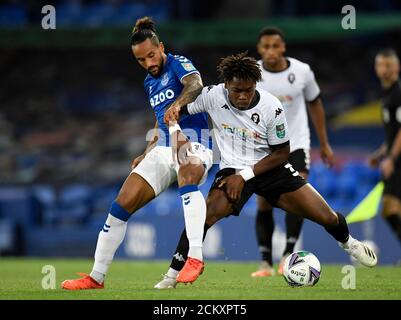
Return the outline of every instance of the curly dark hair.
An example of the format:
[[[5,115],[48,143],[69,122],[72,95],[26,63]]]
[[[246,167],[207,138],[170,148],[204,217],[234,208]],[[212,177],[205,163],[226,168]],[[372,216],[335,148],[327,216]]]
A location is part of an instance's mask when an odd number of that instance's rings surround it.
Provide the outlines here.
[[[131,45],[135,45],[144,41],[149,38],[155,45],[159,45],[159,39],[156,33],[155,23],[152,19],[152,18],[146,16],[137,20],[131,34]]]
[[[247,80],[253,80],[257,82],[261,80],[261,71],[259,66],[256,60],[252,57],[247,56],[248,52],[245,52],[223,58],[219,65],[218,64],[217,70],[219,73],[220,80],[224,82],[228,82],[233,80],[233,78],[237,78]]]

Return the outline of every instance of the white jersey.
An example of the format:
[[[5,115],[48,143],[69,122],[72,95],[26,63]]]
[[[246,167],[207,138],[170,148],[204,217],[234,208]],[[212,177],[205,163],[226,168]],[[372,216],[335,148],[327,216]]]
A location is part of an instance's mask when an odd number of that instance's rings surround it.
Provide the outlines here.
[[[289,128],[290,146],[291,152],[300,149],[310,149],[310,129],[308,123],[307,111],[305,101],[313,101],[319,96],[320,92],[319,86],[316,82],[314,74],[309,65],[293,58],[287,57],[289,64],[288,68],[279,72],[272,72],[265,69],[261,60],[258,61],[262,72],[262,79],[256,86],[267,91],[279,99],[284,108]]]
[[[269,146],[273,146],[288,143],[288,129],[284,111],[280,101],[272,95],[262,89],[258,89],[259,101],[252,108],[242,111],[232,106],[228,98],[228,93],[223,83],[215,86],[205,87],[195,101],[187,106],[189,114],[194,114],[202,112],[207,112],[212,120],[215,140],[221,154],[220,169],[228,167],[238,169],[242,169],[255,164],[260,160],[270,154],[271,150]]]

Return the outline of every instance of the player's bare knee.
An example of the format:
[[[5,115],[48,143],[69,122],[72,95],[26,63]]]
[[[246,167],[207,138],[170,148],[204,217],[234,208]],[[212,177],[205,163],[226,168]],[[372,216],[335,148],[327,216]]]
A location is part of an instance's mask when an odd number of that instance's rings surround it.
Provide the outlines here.
[[[131,191],[125,190],[120,190],[120,191],[115,200],[118,204],[128,212],[130,213],[130,214],[135,212],[137,210],[140,203],[141,195]]]
[[[222,218],[226,215],[219,212],[219,211],[217,207],[212,207],[214,206],[207,208],[207,214],[206,219],[205,221],[207,225],[212,226]]]
[[[131,207],[133,206],[132,195],[131,196],[127,193],[129,192],[121,191],[120,191],[115,200],[119,205],[127,211],[130,212]]]

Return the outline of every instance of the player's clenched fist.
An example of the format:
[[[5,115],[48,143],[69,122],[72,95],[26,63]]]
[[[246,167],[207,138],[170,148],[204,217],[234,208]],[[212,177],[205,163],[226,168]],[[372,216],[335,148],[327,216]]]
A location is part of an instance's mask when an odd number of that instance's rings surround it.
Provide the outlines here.
[[[226,195],[227,195],[230,201],[235,202],[239,201],[241,196],[242,191],[244,187],[245,182],[242,176],[233,174],[221,180],[218,186],[221,189],[224,185],[225,187]]]
[[[165,123],[168,125],[172,122],[174,123],[178,121],[181,108],[180,106],[172,104],[165,113],[164,118]]]

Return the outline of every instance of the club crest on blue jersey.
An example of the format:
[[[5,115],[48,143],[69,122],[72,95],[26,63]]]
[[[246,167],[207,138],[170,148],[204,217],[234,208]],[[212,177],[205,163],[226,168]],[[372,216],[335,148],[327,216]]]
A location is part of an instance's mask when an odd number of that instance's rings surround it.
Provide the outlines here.
[[[164,87],[165,86],[168,84],[169,78],[168,73],[165,73],[162,77],[161,83]]]

